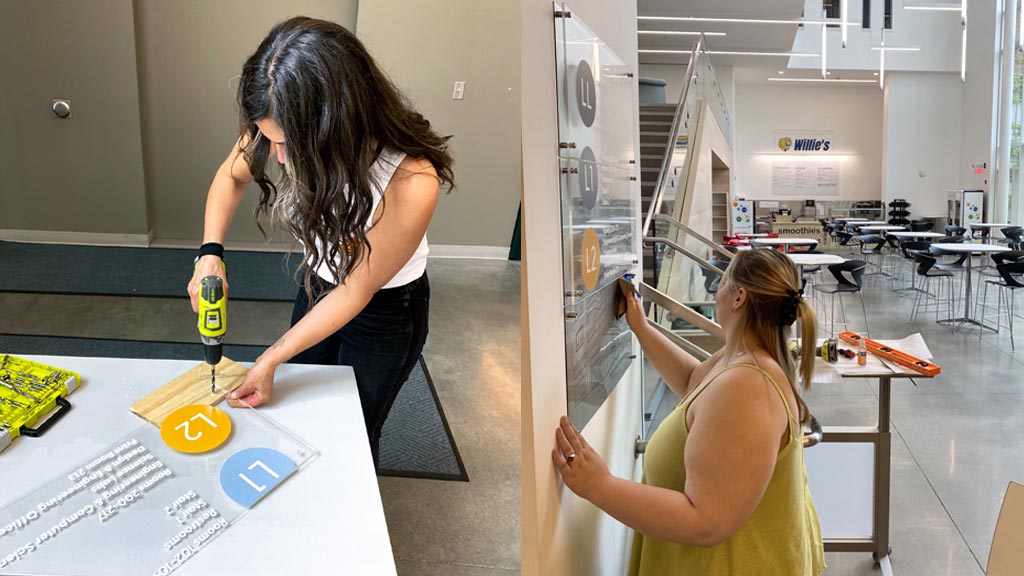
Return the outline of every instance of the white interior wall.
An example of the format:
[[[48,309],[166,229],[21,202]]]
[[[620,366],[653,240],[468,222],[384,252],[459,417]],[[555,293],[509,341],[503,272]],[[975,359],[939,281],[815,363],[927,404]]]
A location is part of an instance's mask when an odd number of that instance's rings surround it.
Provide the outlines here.
[[[885,93],[886,111],[885,142],[884,199],[888,202],[895,198],[902,198],[910,201],[911,218],[944,216],[946,212],[946,192],[957,187],[959,179],[961,111],[962,106],[960,77],[958,73],[926,73],[899,72],[888,75]]]
[[[750,199],[799,199],[795,196],[773,196],[771,190],[771,164],[778,151],[773,142],[773,134],[779,130],[833,130],[834,155],[840,158],[840,194],[836,196],[806,196],[823,200],[881,200],[882,179],[883,97],[877,86],[860,87],[856,85],[828,86],[805,85],[783,86],[741,83],[736,85],[735,135],[733,148],[735,179],[732,193]]]
[[[998,91],[996,87],[999,76],[999,36],[997,12],[998,2],[969,2],[968,7],[968,38],[966,58],[966,81],[963,85],[960,136],[959,189],[981,189],[986,191],[986,211],[990,202],[988,195],[995,157],[997,133],[996,125],[997,117]],[[973,173],[972,164],[987,163],[987,168],[980,176]]]
[[[522,499],[522,571],[525,576],[553,575],[622,575],[628,561],[631,531],[572,494],[557,481],[551,458],[558,418],[566,413],[566,402],[560,205],[552,8],[549,0],[523,0],[521,22],[523,205],[524,243],[523,292]],[[640,371],[630,369],[583,431],[590,443],[607,459],[612,474],[636,479],[639,467],[633,456],[633,443],[642,426]],[[637,70],[636,3],[609,0],[578,0],[571,5],[572,11],[633,68]],[[639,150],[638,132],[634,133],[633,149]],[[634,84],[634,111],[636,115],[636,89]]]

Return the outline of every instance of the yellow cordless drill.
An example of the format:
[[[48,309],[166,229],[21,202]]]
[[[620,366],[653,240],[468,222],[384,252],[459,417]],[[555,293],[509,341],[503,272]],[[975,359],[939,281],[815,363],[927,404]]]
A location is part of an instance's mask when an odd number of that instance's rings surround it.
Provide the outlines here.
[[[220,361],[222,357],[223,337],[226,332],[226,297],[223,280],[219,277],[214,275],[208,275],[201,280],[198,302],[198,327],[202,342],[205,348],[205,361],[211,365],[211,394],[215,394],[215,367]]]

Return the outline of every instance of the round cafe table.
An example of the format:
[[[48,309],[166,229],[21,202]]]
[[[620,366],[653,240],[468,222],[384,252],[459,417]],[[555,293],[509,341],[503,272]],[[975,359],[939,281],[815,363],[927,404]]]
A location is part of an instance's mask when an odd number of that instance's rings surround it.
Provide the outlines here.
[[[950,253],[967,253],[966,268],[966,274],[964,316],[960,318],[951,319],[947,322],[955,322],[975,324],[981,327],[990,329],[981,322],[974,319],[970,316],[971,304],[972,282],[972,254],[1006,252],[1010,251],[1010,247],[991,244],[975,244],[971,243],[953,244],[938,244],[942,251]]]
[[[784,251],[788,252],[790,247],[795,246],[812,246],[818,244],[818,240],[807,238],[758,238],[750,240],[753,246],[761,246],[782,247]]]

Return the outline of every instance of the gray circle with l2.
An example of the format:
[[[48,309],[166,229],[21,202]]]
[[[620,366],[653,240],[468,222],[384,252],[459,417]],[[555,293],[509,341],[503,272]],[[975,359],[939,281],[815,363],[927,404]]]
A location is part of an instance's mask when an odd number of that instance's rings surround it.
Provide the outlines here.
[[[580,60],[577,66],[576,75],[576,101],[578,110],[583,124],[587,127],[591,127],[594,122],[596,114],[597,99],[596,86],[593,74],[589,63],[585,60]]]
[[[588,146],[583,149],[580,155],[580,164],[578,176],[579,180],[579,188],[584,208],[588,210],[593,209],[596,204],[596,200],[598,196],[599,184],[599,177],[598,168],[595,155],[592,149]]]

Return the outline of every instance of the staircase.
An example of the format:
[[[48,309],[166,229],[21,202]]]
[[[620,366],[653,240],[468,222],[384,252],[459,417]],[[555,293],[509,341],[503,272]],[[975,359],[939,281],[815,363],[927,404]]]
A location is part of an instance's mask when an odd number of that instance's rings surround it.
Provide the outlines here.
[[[639,120],[641,185],[641,219],[645,218],[654,195],[658,177],[669,142],[672,124],[676,111],[676,104],[648,104],[640,104]],[[643,248],[643,260],[644,282],[656,286],[654,247],[645,244]]]

